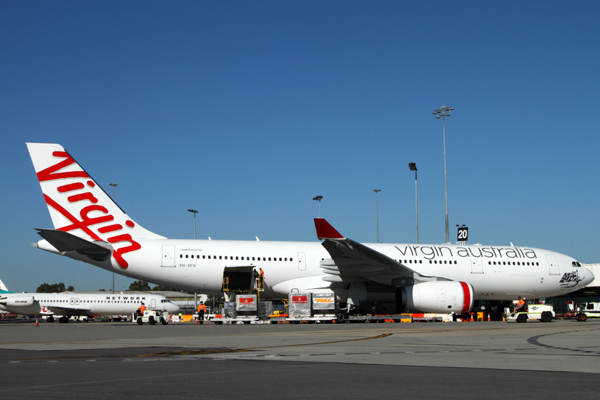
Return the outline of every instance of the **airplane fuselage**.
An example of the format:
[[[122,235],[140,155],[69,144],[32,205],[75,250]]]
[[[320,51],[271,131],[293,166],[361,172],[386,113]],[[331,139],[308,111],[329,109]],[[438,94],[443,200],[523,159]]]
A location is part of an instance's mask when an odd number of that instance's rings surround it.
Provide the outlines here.
[[[134,313],[140,306],[142,302],[150,309],[165,311],[172,313],[179,311],[179,307],[172,303],[162,295],[142,293],[86,293],[64,292],[62,293],[11,293],[0,296],[0,310],[26,315],[118,315],[125,315]]]
[[[319,242],[288,242],[211,240],[143,239],[137,241],[142,248],[127,255],[128,266],[125,272],[113,259],[101,262],[95,262],[76,253],[66,255],[124,275],[189,291],[216,295],[222,293],[223,271],[226,267],[250,266],[263,269],[265,273],[265,297],[285,297],[292,289],[305,290],[324,290],[337,286],[323,279],[326,275],[321,267],[321,262],[329,258],[329,254]],[[364,244],[423,275],[441,277],[451,280],[468,282],[473,285],[475,300],[511,300],[519,296],[537,298],[554,296],[570,292],[586,278],[585,268],[577,267],[574,258],[555,252],[527,247],[509,246],[460,245]]]

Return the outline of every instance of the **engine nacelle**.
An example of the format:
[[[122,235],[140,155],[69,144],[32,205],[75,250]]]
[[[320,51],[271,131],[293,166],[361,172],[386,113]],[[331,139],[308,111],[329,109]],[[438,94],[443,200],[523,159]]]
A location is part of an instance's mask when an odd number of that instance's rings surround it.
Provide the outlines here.
[[[6,296],[8,297],[0,299],[0,304],[8,306],[29,306],[33,305],[35,300],[33,296],[22,295],[20,296]]]
[[[473,287],[469,284],[464,282],[450,281],[436,281],[432,282],[427,282],[405,287],[400,289],[400,304],[403,309],[407,308],[412,311],[419,311],[433,313],[448,313],[452,312],[460,314],[466,313],[474,306],[474,292]]]

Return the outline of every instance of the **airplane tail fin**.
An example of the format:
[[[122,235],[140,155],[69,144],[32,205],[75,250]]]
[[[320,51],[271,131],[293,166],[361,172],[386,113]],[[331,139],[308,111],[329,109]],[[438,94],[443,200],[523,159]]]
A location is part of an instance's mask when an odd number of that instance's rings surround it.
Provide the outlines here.
[[[0,291],[8,291],[8,289],[4,283],[0,280]]]
[[[117,258],[120,249],[124,252],[131,251],[137,244],[135,239],[160,239],[164,238],[145,229],[131,219],[86,172],[60,144],[34,143],[26,143],[55,229],[92,242],[100,241],[108,243],[115,251]]]

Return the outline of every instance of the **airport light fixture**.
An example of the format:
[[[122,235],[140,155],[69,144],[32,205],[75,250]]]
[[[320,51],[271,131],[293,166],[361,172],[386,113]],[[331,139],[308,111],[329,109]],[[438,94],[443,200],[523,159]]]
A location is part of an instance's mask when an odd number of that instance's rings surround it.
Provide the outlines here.
[[[449,243],[449,234],[448,211],[448,202],[447,179],[446,156],[445,124],[445,117],[449,117],[454,109],[453,107],[447,107],[444,105],[439,109],[435,110],[433,113],[437,119],[442,119],[443,123],[443,137],[444,159],[444,170],[445,192],[445,221],[446,239],[446,243]]]
[[[323,196],[319,196],[321,195],[314,197],[313,200],[318,201],[319,205],[319,218],[321,218],[321,201],[323,198]]]
[[[372,190],[376,193],[376,211],[377,229],[377,243],[380,243],[379,236],[379,226],[378,207],[378,193],[382,190],[378,189],[374,189],[376,190]]]
[[[118,186],[118,183],[116,183],[112,182],[108,185],[112,187],[112,198],[114,202],[115,196],[115,187]],[[114,272],[112,272],[111,286],[111,290],[113,294],[115,293],[114,290]]]
[[[114,202],[115,194],[115,187],[118,186],[118,183],[109,183],[109,186],[113,187],[112,188],[112,196]]]
[[[418,245],[419,241],[419,229],[418,208],[418,194],[417,177],[417,173],[418,169],[417,168],[416,163],[412,162],[414,163],[409,163],[409,168],[410,170],[415,172],[415,192],[416,214],[416,242]]]
[[[196,215],[198,212],[197,210],[193,209],[189,209],[186,211],[193,213],[194,217],[194,239],[196,239]]]

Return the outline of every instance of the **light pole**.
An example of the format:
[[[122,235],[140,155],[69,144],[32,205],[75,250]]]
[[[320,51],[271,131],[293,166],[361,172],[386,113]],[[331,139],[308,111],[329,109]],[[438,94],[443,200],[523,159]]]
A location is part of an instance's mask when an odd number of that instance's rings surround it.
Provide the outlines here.
[[[378,193],[382,190],[378,189],[374,189],[376,190],[372,190],[376,193],[376,211],[377,229],[377,243],[379,243],[379,227],[378,208]]]
[[[194,239],[196,239],[196,215],[198,212],[197,210],[193,209],[189,209],[186,211],[193,213],[194,217]]]
[[[445,117],[449,117],[454,109],[453,107],[447,107],[444,105],[439,109],[435,110],[433,113],[436,117],[438,119],[442,118],[443,122],[443,136],[444,158],[444,168],[445,190],[445,223],[446,239],[446,243],[449,243],[449,234],[448,211],[448,203],[447,180],[446,155],[445,125]]]
[[[321,218],[321,201],[323,198],[323,196],[319,196],[321,195],[314,197],[313,200],[318,201],[319,205],[319,218]]]
[[[193,209],[189,209],[186,211],[193,213],[194,217],[194,239],[196,239],[196,215],[198,212],[197,210]],[[194,293],[194,307],[196,310],[198,306],[197,303],[197,293]]]
[[[114,202],[115,196],[115,187],[118,186],[118,183],[116,183],[112,182],[108,185],[112,187],[112,198]],[[114,295],[114,270],[112,273],[111,286],[111,290]]]
[[[415,172],[415,192],[416,214],[416,242],[418,245],[419,241],[419,230],[418,209],[418,194],[417,177],[417,173],[418,169],[417,168],[416,163],[409,163],[409,168],[410,170]]]

